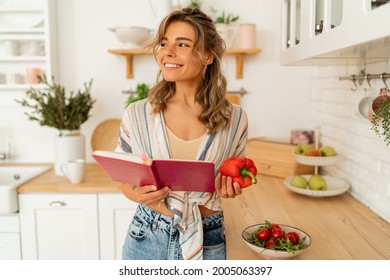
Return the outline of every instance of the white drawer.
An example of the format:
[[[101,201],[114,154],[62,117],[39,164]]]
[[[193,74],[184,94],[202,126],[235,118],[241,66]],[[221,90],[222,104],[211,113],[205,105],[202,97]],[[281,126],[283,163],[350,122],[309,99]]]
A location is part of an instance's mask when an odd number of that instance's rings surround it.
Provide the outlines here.
[[[12,233],[19,232],[20,232],[19,219],[19,214],[9,214],[5,215],[0,215],[0,233],[9,233],[14,232]]]

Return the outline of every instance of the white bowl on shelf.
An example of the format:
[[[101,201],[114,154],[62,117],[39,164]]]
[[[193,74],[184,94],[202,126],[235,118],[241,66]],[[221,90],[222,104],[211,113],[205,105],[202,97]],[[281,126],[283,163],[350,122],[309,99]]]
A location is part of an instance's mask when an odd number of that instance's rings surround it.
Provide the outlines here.
[[[287,188],[292,191],[296,193],[312,197],[326,197],[337,196],[342,194],[346,192],[350,188],[350,184],[342,179],[324,175],[320,175],[325,179],[327,186],[327,190],[312,190],[308,188],[308,187],[304,189],[292,186],[290,183],[294,176],[288,177],[283,181]],[[301,175],[308,181],[311,175]]]
[[[38,11],[38,12],[33,11],[29,12],[18,11],[16,12],[7,12],[2,15],[1,20],[8,28],[19,29],[32,28],[37,26],[41,24],[44,20],[44,15],[43,13]]]
[[[152,30],[148,28],[144,27],[136,26],[122,26],[118,27],[113,27],[108,29],[113,32],[118,40],[122,43],[125,44],[126,48],[143,48],[145,44],[151,38]]]
[[[293,155],[295,159],[297,162],[305,165],[320,166],[327,166],[336,164],[340,157],[339,155],[331,156],[309,156],[299,155],[294,153]]]

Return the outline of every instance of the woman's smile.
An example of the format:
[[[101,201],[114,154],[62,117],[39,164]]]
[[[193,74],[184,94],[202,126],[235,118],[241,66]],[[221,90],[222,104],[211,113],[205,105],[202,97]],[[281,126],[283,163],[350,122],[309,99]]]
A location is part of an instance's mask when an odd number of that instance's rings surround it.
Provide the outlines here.
[[[172,63],[164,63],[164,68],[168,70],[174,70],[182,67],[184,65]]]

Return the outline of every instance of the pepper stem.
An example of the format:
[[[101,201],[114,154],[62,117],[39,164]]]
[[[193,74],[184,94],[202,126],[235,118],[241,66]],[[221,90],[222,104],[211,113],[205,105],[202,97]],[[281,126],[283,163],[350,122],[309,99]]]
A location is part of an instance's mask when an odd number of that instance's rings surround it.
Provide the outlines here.
[[[240,173],[241,177],[246,178],[244,177],[250,176],[252,180],[252,184],[256,184],[257,182],[257,180],[253,173],[249,171],[246,167],[243,167],[240,171]]]

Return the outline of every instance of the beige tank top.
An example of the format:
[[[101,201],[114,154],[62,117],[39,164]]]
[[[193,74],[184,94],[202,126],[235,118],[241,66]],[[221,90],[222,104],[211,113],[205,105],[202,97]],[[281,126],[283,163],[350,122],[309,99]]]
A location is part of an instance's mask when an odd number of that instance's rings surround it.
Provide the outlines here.
[[[166,126],[171,157],[172,158],[177,159],[196,160],[196,159],[200,145],[202,141],[206,134],[195,139],[191,140],[184,140],[178,137]]]

